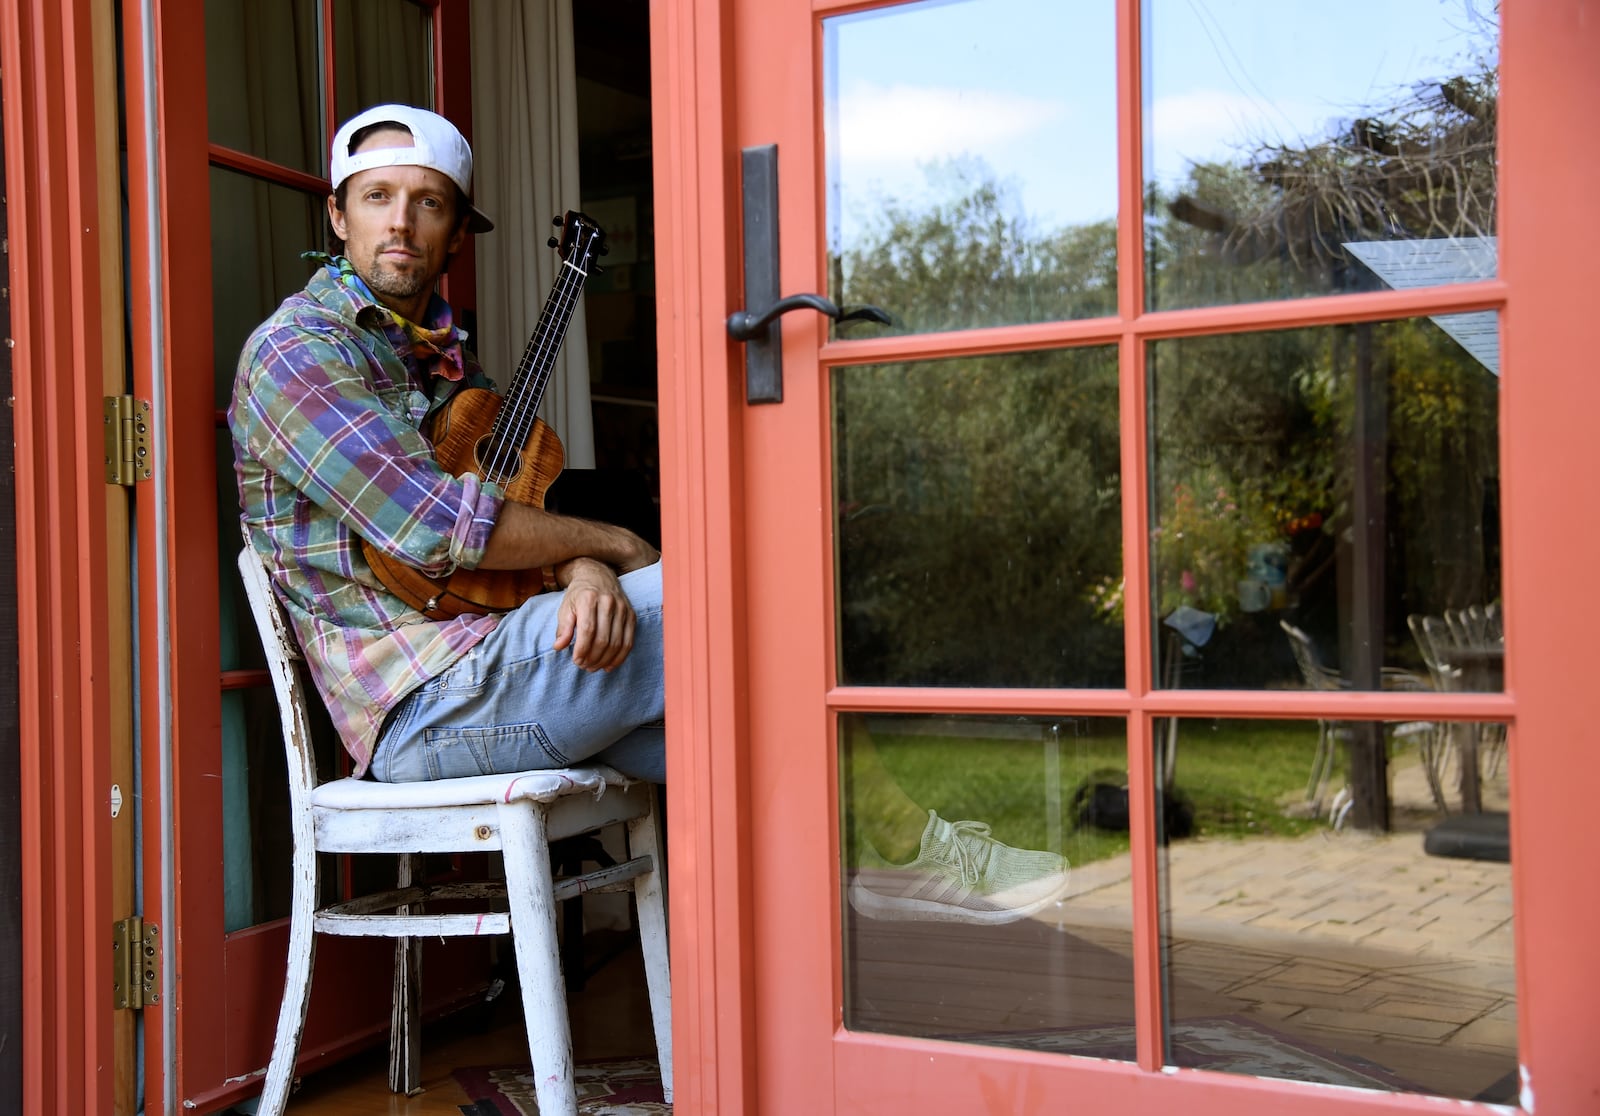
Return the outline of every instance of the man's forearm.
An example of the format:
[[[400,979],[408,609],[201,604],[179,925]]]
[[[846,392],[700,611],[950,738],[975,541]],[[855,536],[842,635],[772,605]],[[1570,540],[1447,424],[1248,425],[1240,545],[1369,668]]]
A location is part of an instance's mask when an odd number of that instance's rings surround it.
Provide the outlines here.
[[[550,513],[538,508],[508,501],[503,507],[478,569],[521,569],[558,566],[575,558],[586,557],[600,561],[620,571],[632,570],[651,563],[658,557],[650,546],[630,531],[608,524]]]

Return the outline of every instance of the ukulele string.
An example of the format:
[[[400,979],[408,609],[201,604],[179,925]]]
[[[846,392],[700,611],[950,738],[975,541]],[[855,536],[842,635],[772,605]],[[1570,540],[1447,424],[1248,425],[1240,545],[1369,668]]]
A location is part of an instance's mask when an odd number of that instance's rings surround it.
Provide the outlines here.
[[[541,395],[551,370],[586,275],[584,271],[563,261],[561,279],[552,287],[541,316],[540,325],[530,338],[491,436],[489,457],[484,466],[486,474],[493,477],[506,477],[515,473],[522,447],[532,429],[536,413],[526,404]],[[502,421],[509,417],[513,420],[502,429]]]
[[[559,351],[566,325],[575,309],[585,273],[575,268],[562,278],[569,280],[551,291],[552,310],[548,328],[540,328],[539,349],[534,358],[534,374],[529,381],[514,413],[515,423],[508,431],[508,444],[519,449],[524,444],[536,418],[536,408],[530,405],[541,397]]]
[[[539,326],[531,337],[508,398],[508,404],[500,411],[497,434],[491,441],[494,447],[493,462],[500,476],[516,472],[517,460],[532,425],[529,402],[538,399],[549,372],[548,364],[530,379],[528,372],[539,365],[542,358],[553,362],[554,349],[559,348],[560,340],[551,343],[551,332],[563,333],[581,286],[583,271],[573,268],[580,277],[575,285],[566,270],[550,292]],[[563,319],[560,330],[551,330],[558,318]]]
[[[527,342],[523,355],[492,429],[490,443],[491,452],[485,467],[488,475],[495,478],[504,478],[515,472],[515,466],[521,443],[513,440],[507,430],[508,418],[519,410],[527,396],[530,370],[534,363],[538,351],[537,344],[551,318],[552,310],[557,298],[556,292],[553,288],[548,296],[537,327]]]
[[[517,460],[538,416],[533,403],[541,397],[551,371],[569,320],[580,295],[585,272],[572,265],[552,289],[539,328],[530,340],[523,367],[506,406],[500,412],[500,419],[508,420],[496,439],[495,461],[504,476],[516,472]]]
[[[529,373],[537,356],[539,340],[552,316],[552,309],[557,300],[557,291],[553,288],[548,296],[537,326],[526,344],[523,355],[506,393],[504,401],[491,430],[489,454],[484,463],[485,474],[492,478],[504,478],[515,472],[516,459],[520,451],[522,441],[513,439],[506,429],[509,417],[519,410],[528,393]]]
[[[519,470],[519,456],[533,428],[537,415],[535,404],[542,394],[559,347],[560,341],[546,340],[536,349],[530,344],[529,360],[536,373],[520,380],[514,394],[500,412],[503,427],[496,440],[495,458],[500,472],[496,475],[511,476]],[[538,335],[548,338],[550,333],[562,333],[576,303],[576,294],[559,296],[553,290],[551,300],[555,307],[547,306],[547,315],[543,320]]]

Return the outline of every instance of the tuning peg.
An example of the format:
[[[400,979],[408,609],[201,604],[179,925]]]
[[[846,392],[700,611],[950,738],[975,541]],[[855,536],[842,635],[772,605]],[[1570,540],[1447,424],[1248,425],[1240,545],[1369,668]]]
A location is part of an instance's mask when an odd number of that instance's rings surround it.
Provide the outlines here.
[[[547,240],[548,247],[555,248],[559,247],[559,242],[558,238],[552,236]]]
[[[601,275],[606,273],[605,268],[597,264],[592,264],[592,270],[595,275]]]
[[[609,254],[609,244],[602,244],[599,250],[599,255],[603,257]]]
[[[553,226],[558,228],[563,227],[564,221],[562,216],[556,215],[558,216],[553,217],[552,222]]]

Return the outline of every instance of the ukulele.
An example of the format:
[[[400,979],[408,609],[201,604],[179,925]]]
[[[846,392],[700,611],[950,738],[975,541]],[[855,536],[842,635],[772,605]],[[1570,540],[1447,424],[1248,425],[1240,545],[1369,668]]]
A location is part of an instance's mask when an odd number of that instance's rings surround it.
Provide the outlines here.
[[[453,476],[470,472],[501,487],[507,500],[542,508],[547,489],[561,471],[565,454],[557,435],[536,414],[593,260],[606,253],[603,231],[586,215],[571,210],[553,222],[563,230],[560,238],[549,239],[563,262],[510,386],[503,397],[485,388],[459,390],[433,420],[429,433],[437,463]],[[363,554],[378,579],[394,594],[432,620],[444,620],[461,615],[510,611],[547,587],[543,569],[501,570],[461,569],[436,579],[363,541]]]

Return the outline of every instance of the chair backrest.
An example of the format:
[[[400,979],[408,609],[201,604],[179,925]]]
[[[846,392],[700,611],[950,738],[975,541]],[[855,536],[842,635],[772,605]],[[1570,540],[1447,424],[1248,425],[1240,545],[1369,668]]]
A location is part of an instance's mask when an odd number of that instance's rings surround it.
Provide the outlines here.
[[[1462,642],[1458,637],[1454,626],[1444,617],[1424,616],[1421,621],[1424,634],[1431,646],[1433,655],[1439,664],[1441,675],[1440,689],[1461,689],[1462,668],[1454,651]]]
[[[292,808],[296,817],[309,817],[309,796],[318,781],[306,702],[306,688],[298,666],[302,658],[282,606],[276,596],[264,563],[248,543],[239,554],[238,565],[252,614],[255,620],[273,682],[284,736]]]
[[[1488,604],[1484,608],[1485,640],[1491,646],[1503,646],[1504,639],[1503,615],[1499,602]]]
[[[1288,637],[1291,648],[1306,685],[1311,689],[1324,690],[1337,690],[1342,688],[1340,677],[1337,673],[1323,666],[1316,652],[1314,644],[1307,633],[1286,621],[1280,620],[1280,625]]]
[[[1473,605],[1462,609],[1446,610],[1444,618],[1457,646],[1480,647],[1488,645],[1491,641],[1488,629],[1488,621],[1485,609],[1481,606]]]
[[[1459,689],[1460,669],[1451,663],[1451,653],[1454,643],[1448,627],[1440,617],[1431,617],[1411,613],[1407,618],[1407,623],[1432,678],[1435,690],[1443,691]]]

